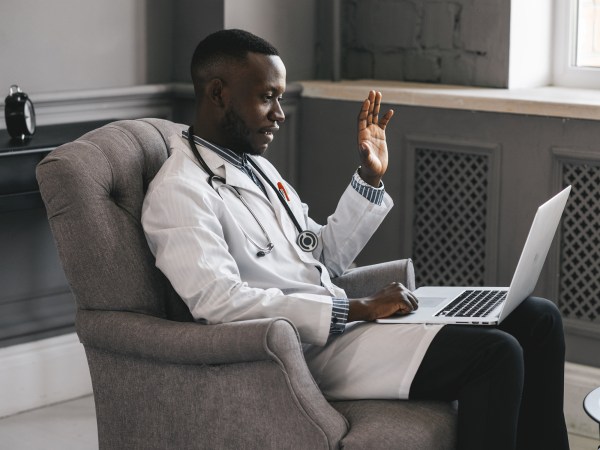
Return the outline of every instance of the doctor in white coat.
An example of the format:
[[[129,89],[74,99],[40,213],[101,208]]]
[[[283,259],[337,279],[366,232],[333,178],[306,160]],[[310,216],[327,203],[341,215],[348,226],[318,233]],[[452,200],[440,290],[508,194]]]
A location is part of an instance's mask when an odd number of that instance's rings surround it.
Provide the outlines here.
[[[513,449],[520,398],[521,350],[515,339],[501,332],[492,333],[484,340],[476,333],[463,339],[460,331],[447,336],[458,340],[442,339],[431,356],[421,368],[432,341],[445,329],[440,326],[412,325],[387,326],[371,323],[377,318],[409,313],[419,306],[416,297],[401,284],[392,283],[367,298],[351,299],[330,280],[348,268],[394,204],[380,181],[389,165],[385,131],[394,111],[380,115],[381,93],[371,90],[359,111],[357,137],[359,169],[354,173],[335,210],[323,226],[308,217],[308,208],[270,163],[262,157],[285,117],[280,103],[286,87],[286,69],[275,48],[262,39],[241,30],[225,30],[210,35],[199,44],[192,60],[192,74],[197,102],[195,123],[185,133],[170,138],[171,155],[151,183],[143,205],[142,223],[157,266],[164,273],[198,322],[211,324],[269,317],[286,317],[298,328],[309,368],[324,394],[334,399],[387,398],[407,398],[413,395],[411,386],[419,368],[418,398],[462,398],[459,413],[459,440],[464,448],[480,448],[485,436],[502,436],[486,444],[485,448]],[[455,348],[462,349],[467,362],[475,356],[465,342],[480,346],[477,350],[491,358],[478,358],[475,366],[448,363],[446,356]],[[500,385],[490,396],[480,396],[481,381],[488,383],[494,373]],[[501,364],[503,372],[496,372],[493,355],[499,352],[508,357]],[[442,376],[446,369],[460,368],[450,378]],[[471,380],[479,383],[471,390],[463,389]]]
[[[143,207],[142,222],[157,264],[186,303],[195,319],[205,323],[219,323],[267,317],[285,317],[294,323],[305,346],[307,358],[314,375],[326,394],[340,398],[407,398],[411,380],[429,343],[439,328],[422,326],[386,327],[370,324],[355,331],[345,330],[345,323],[410,312],[419,306],[412,293],[399,283],[391,284],[369,298],[348,300],[344,291],[332,284],[331,277],[339,275],[352,263],[394,204],[381,183],[388,161],[385,129],[393,114],[391,110],[380,118],[381,93],[372,91],[363,103],[358,121],[358,169],[326,224],[321,226],[308,217],[308,208],[272,165],[262,156],[285,117],[280,102],[286,88],[285,67],[278,55],[252,52],[243,55],[243,63],[231,61],[231,57],[220,57],[217,64],[204,62],[201,44],[192,64],[197,101],[197,112],[191,135],[171,136],[171,155],[150,185]],[[400,362],[394,369],[370,370],[379,380],[371,384],[360,370],[350,370],[361,382],[347,375],[344,383],[329,384],[328,371],[338,372],[333,355],[345,356],[339,362],[347,367],[349,358],[361,367],[392,351]],[[313,231],[315,247],[308,250],[297,243],[300,231]],[[393,342],[412,342],[408,345],[389,345]],[[369,333],[368,346],[361,336]]]

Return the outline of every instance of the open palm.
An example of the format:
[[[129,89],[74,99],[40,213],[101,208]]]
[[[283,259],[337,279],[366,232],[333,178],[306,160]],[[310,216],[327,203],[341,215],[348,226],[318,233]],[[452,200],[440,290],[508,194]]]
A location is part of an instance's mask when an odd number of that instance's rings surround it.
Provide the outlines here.
[[[386,126],[393,115],[393,110],[390,110],[379,120],[379,113],[382,93],[370,90],[368,98],[364,101],[358,117],[358,147],[361,163],[360,176],[366,182],[376,187],[378,187],[383,176],[387,170],[388,162],[388,155],[385,131]]]

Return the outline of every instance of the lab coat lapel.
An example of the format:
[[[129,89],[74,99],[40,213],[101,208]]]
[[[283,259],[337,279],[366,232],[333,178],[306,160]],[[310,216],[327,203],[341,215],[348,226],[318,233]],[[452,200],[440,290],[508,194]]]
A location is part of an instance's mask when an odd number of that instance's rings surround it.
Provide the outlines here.
[[[269,199],[278,222],[285,235],[286,239],[291,243],[301,261],[315,266],[319,271],[322,286],[329,290],[332,295],[336,295],[335,290],[329,278],[326,267],[314,259],[312,253],[303,251],[296,243],[296,239],[298,231],[278,196],[272,188],[268,186],[263,176],[256,174],[266,187]],[[283,182],[283,180],[275,178],[279,175],[270,171],[262,164],[259,158],[254,157],[253,159],[260,167],[267,177],[269,177],[270,182],[276,186],[279,181]],[[302,224],[302,215],[296,215],[296,219]],[[293,214],[293,202],[287,202]]]
[[[217,175],[225,178],[228,184],[241,190],[245,190],[259,196],[263,201],[267,201],[261,189],[252,181],[248,175],[236,167],[226,161],[213,151],[201,145],[197,145],[200,154],[210,169]],[[297,231],[294,225],[273,189],[269,185],[260,174],[255,171],[256,176],[262,181],[267,193],[268,200],[277,220],[287,239],[295,245],[295,240]],[[187,155],[198,165],[200,165],[193,154],[186,141],[181,138]],[[260,163],[260,158],[252,158],[262,169],[266,176],[275,178],[275,176]],[[300,256],[303,260],[307,257],[301,250],[297,249]],[[280,180],[270,179],[271,182],[276,184]]]

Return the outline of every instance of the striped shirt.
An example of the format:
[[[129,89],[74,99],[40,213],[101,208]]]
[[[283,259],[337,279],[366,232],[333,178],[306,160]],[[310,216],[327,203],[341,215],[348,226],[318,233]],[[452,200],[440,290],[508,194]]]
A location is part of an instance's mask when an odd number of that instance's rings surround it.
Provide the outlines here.
[[[382,204],[385,193],[383,182],[380,182],[380,186],[376,188],[366,183],[360,176],[357,169],[352,178],[351,182],[351,186],[360,194],[372,203],[373,203],[379,206]]]
[[[344,332],[348,317],[349,305],[349,300],[344,298],[332,298],[332,315],[329,333],[332,334],[340,334]]]
[[[248,175],[257,186],[267,195],[265,187],[255,174],[248,162],[248,158],[246,153],[240,155],[229,149],[211,143],[195,135],[193,135],[194,142],[207,148],[217,153],[220,157]],[[380,186],[376,188],[366,183],[360,176],[357,169],[353,175],[350,184],[360,195],[378,206],[382,204],[385,193],[383,182],[380,182]],[[332,298],[332,314],[330,328],[330,334],[339,334],[343,333],[347,322],[349,309],[349,300],[344,298]],[[188,133],[186,129],[182,133],[184,138],[188,139]]]

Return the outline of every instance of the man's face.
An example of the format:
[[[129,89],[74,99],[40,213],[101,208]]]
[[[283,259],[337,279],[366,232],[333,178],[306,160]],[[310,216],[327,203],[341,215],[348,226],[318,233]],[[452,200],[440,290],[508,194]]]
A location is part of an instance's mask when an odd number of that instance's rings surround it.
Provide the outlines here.
[[[286,87],[286,73],[284,64],[278,56],[271,56],[249,52],[247,59],[247,64],[233,74],[227,84],[224,92],[225,106],[225,112],[220,124],[224,142],[226,147],[240,154],[245,153],[256,155],[263,155],[278,129],[278,124],[286,119],[280,104],[281,99]]]

